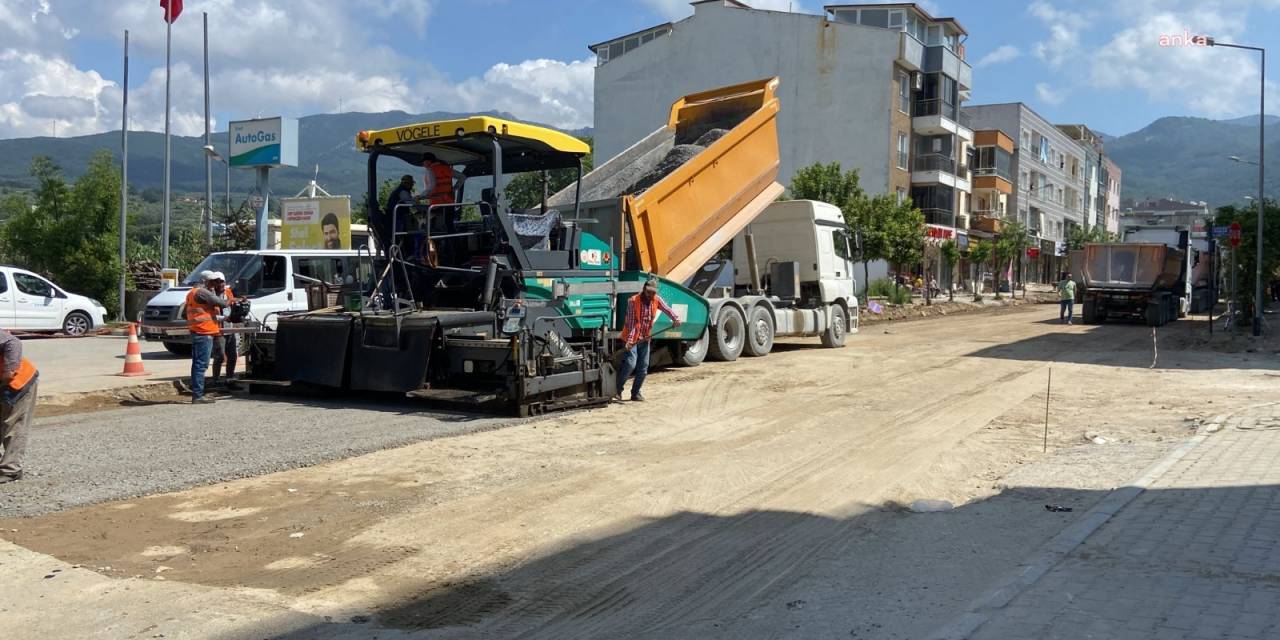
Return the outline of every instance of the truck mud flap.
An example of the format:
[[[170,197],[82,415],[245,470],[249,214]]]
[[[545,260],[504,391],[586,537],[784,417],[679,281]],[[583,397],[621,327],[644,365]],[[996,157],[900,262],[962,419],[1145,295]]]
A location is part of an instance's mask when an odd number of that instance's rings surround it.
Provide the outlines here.
[[[401,317],[398,330],[396,318],[389,316],[366,316],[354,322],[350,347],[351,361],[350,389],[355,390],[403,393],[420,389],[425,381],[433,340],[438,328],[438,320],[430,317]]]
[[[352,317],[345,315],[302,315],[294,317],[284,316],[279,318],[275,341],[275,373],[282,379],[331,387],[342,387],[345,379],[348,349],[351,338]]]

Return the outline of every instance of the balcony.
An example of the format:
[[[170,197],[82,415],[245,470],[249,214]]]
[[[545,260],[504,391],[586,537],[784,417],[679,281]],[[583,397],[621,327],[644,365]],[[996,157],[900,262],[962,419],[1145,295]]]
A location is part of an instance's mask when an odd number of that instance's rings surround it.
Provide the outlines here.
[[[925,219],[926,224],[950,227],[955,227],[955,213],[951,210],[930,208],[928,209],[921,209]]]
[[[999,216],[999,211],[991,211],[973,211],[974,218],[970,225],[971,229],[993,234],[999,234],[1007,222]]]
[[[900,48],[897,62],[911,71],[919,72],[923,69],[925,54],[925,47],[920,41],[906,32],[900,33]]]
[[[913,169],[911,177],[912,184],[939,184],[966,192],[970,191],[969,173],[967,165],[957,165],[956,161],[948,156],[940,154],[925,154],[916,156],[913,160]]]
[[[974,136],[972,129],[962,124],[958,118],[968,118],[954,105],[946,103],[941,99],[928,99],[913,101],[913,130],[917,133],[924,135],[956,135],[962,139],[971,142]]]
[[[973,169],[972,187],[974,190],[983,189],[991,189],[1003,194],[1008,195],[1012,194],[1013,190],[1013,185],[1006,171],[990,167],[982,167]]]
[[[970,65],[945,46],[944,45],[925,47],[923,71],[928,72],[941,72],[957,81],[959,91],[964,92],[971,90],[972,86],[972,71]]]

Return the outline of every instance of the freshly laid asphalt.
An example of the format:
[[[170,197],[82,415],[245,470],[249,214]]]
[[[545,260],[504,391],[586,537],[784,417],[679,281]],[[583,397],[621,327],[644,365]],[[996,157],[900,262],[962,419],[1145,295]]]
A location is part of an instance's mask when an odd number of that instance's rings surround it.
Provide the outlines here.
[[[496,415],[455,413],[429,409],[423,404],[406,401],[380,402],[321,400],[282,396],[240,396],[201,406],[172,403],[146,404],[116,410],[43,418],[37,417],[28,442],[24,480],[0,486],[0,517],[34,515],[109,500],[124,499],[301,467],[416,442],[492,429],[515,423],[514,419]]]

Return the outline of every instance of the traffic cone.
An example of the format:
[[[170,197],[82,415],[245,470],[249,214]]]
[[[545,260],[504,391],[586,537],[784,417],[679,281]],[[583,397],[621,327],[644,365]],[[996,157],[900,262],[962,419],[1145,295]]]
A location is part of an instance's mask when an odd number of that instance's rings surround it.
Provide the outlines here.
[[[149,373],[144,370],[140,345],[137,336],[136,326],[133,322],[128,325],[128,341],[126,349],[124,367],[123,371],[119,375],[128,377],[150,375]]]

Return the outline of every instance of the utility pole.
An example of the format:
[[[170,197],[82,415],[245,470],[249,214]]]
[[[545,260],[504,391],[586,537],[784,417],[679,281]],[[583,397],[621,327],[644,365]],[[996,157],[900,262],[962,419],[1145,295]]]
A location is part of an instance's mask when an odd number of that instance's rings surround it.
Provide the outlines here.
[[[210,102],[208,32],[208,15],[206,11],[203,15],[204,77],[204,145],[211,145]],[[205,245],[212,245],[213,215],[212,192],[212,158],[206,154],[204,159],[206,180],[205,189]]]
[[[128,187],[128,110],[129,32],[125,29],[124,36],[124,47],[122,117],[122,170],[119,230],[119,255],[121,266],[119,285],[120,320],[127,320],[125,309],[127,261],[127,249],[126,245],[127,229]]]

